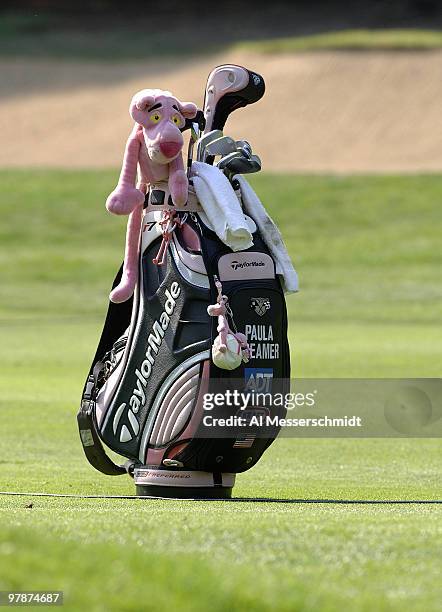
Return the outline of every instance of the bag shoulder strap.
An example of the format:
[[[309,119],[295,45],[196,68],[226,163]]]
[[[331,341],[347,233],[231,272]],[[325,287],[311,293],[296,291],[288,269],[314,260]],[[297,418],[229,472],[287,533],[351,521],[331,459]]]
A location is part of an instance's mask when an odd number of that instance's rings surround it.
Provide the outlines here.
[[[100,340],[83,392],[81,404],[77,417],[80,436],[86,458],[95,469],[107,475],[118,475],[131,472],[131,465],[125,464],[120,466],[113,462],[106,453],[97,432],[93,418],[94,392],[99,375],[103,368],[102,357],[126,328],[130,320],[133,302],[133,298],[122,304],[114,304],[110,302],[104,326]],[[112,289],[120,282],[123,267],[122,264],[112,284]]]
[[[133,474],[134,461],[129,461],[122,465],[118,465],[112,461],[105,451],[97,432],[93,418],[94,394],[98,377],[104,366],[104,364],[100,361],[95,364],[92,372],[88,378],[83,395],[80,409],[77,415],[77,419],[81,441],[86,458],[93,467],[99,471],[107,475],[120,475],[126,473]]]

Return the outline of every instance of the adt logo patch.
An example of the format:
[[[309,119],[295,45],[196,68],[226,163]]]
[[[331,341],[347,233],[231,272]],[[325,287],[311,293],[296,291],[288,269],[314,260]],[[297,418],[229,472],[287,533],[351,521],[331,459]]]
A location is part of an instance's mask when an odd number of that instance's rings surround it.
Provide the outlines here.
[[[272,386],[273,372],[273,368],[245,368],[244,373],[246,385],[246,390],[250,392],[257,392],[264,393],[271,392]]]

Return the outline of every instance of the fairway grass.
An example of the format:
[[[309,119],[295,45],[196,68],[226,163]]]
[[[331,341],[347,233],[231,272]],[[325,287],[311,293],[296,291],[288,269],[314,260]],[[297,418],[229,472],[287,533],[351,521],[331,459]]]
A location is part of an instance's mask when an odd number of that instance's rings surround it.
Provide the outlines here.
[[[441,601],[440,562],[442,532],[441,505],[353,505],[285,503],[221,502],[15,497],[0,495],[0,590],[64,589],[66,610],[143,610],[173,608],[191,610],[439,610]],[[109,287],[123,251],[125,220],[106,214],[103,201],[117,179],[117,172],[2,171],[1,284],[1,389],[0,490],[91,495],[131,495],[135,489],[128,477],[110,478],[95,472],[84,459],[74,421],[80,393],[102,326]],[[264,176],[254,177],[253,185],[280,226],[300,276],[301,292],[288,298],[293,375],[299,377],[439,377],[441,370],[441,256],[440,249],[442,176],[350,177]],[[337,500],[432,500],[441,498],[441,452],[439,440],[395,439],[278,439],[255,468],[237,478],[235,497],[256,498]]]
[[[274,54],[332,50],[345,51],[371,51],[375,50],[394,51],[407,51],[416,50],[421,51],[442,48],[442,32],[438,30],[412,29],[382,29],[374,30],[356,29],[354,30],[342,30],[309,35],[284,38],[276,38],[267,40],[247,41],[238,44],[237,48],[257,52]]]

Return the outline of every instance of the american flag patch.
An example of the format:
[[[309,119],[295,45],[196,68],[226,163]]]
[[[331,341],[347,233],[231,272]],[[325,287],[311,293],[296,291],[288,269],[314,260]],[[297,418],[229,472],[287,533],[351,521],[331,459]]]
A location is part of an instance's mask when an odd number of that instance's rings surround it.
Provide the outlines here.
[[[253,434],[249,434],[245,436],[236,440],[233,446],[233,448],[249,448],[252,446],[255,439],[255,435]]]

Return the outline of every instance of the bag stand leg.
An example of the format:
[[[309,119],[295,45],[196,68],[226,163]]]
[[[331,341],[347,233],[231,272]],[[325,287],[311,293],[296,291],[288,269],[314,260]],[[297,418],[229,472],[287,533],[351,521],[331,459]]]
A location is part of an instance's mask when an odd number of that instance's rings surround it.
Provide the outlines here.
[[[235,474],[225,473],[216,473],[176,469],[172,470],[146,466],[134,468],[134,480],[136,487],[136,495],[143,496],[165,498],[200,499],[230,499],[235,480]]]

